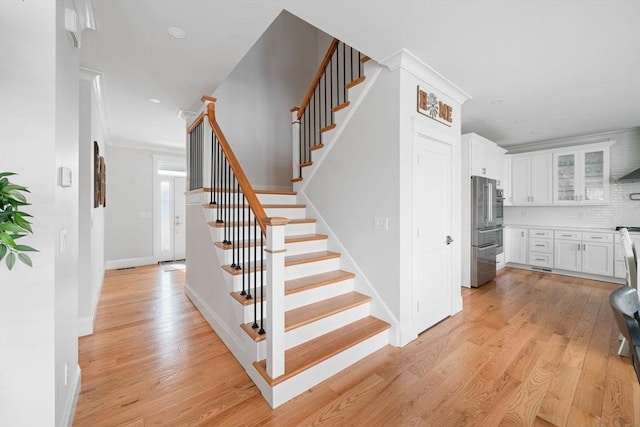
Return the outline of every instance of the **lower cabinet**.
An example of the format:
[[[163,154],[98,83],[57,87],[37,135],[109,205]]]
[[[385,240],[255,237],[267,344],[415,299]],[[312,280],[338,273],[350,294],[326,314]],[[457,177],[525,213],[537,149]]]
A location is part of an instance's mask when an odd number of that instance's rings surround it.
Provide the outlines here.
[[[549,268],[553,268],[554,260],[553,230],[535,229],[529,229],[529,259],[528,263],[533,266]]]
[[[520,228],[505,228],[506,239],[505,248],[506,262],[522,264],[527,264],[528,262],[527,256],[528,242],[528,229]]]
[[[559,269],[608,276],[614,276],[614,255],[613,234],[609,233],[577,232],[571,231],[555,231],[554,250],[554,268]]]

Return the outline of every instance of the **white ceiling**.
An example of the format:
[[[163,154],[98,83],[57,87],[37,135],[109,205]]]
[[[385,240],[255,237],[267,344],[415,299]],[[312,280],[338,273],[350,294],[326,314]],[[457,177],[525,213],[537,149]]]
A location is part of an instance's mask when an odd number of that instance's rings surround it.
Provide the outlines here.
[[[404,47],[473,97],[463,105],[463,132],[476,132],[504,146],[631,128],[640,126],[640,0],[585,1],[487,0],[408,1],[398,0],[252,0],[92,0],[99,31],[83,31],[80,65],[103,72],[107,115],[111,143],[183,147],[185,122],[176,116],[179,109],[198,110],[200,96],[214,91],[280,12],[284,9],[380,61]],[[186,30],[185,40],[172,39],[167,31],[172,25]],[[160,104],[148,103],[149,98],[159,98]]]

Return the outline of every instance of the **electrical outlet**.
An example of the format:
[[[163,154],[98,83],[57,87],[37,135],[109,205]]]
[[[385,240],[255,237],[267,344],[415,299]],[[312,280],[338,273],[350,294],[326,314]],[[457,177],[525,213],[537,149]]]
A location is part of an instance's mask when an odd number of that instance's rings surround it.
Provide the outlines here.
[[[527,212],[525,211],[521,211],[521,216],[523,217],[527,217]]]
[[[376,230],[388,230],[388,218],[386,217],[374,217],[373,222],[373,229]]]

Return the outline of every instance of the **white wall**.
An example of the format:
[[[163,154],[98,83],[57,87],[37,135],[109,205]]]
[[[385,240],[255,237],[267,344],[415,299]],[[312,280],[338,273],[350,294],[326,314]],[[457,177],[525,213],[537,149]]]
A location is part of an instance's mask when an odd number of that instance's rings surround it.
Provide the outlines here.
[[[109,155],[106,165],[107,175],[106,180],[107,184],[105,216],[105,246],[106,268],[110,269],[150,264],[154,263],[153,244],[154,240],[153,219],[153,155],[157,154],[184,157],[184,153],[172,153],[146,150],[113,145],[107,147]]]
[[[547,207],[505,207],[505,224],[563,226],[577,226],[613,229],[617,225],[640,226],[640,202],[629,200],[629,193],[640,193],[640,183],[614,183],[616,179],[640,167],[640,129],[627,131],[615,132],[604,135],[592,135],[551,142],[544,147],[575,145],[611,140],[617,141],[610,149],[610,177],[612,182],[610,188],[610,204],[605,206]],[[519,147],[519,152],[525,151],[526,147]]]
[[[300,104],[318,66],[317,51],[319,31],[287,12],[282,12],[215,92],[216,101],[216,116],[222,129],[252,185],[256,188],[291,188],[291,108]]]
[[[0,266],[0,425],[66,425],[72,413],[79,382],[79,368],[77,362],[77,299],[78,295],[77,260],[78,242],[77,233],[78,183],[69,188],[57,187],[58,166],[70,167],[74,178],[78,176],[78,53],[70,47],[63,29],[64,10],[62,1],[28,2],[13,0],[0,2],[0,138],[9,155],[0,156],[0,170],[11,170],[20,174],[15,180],[31,189],[29,211],[33,216],[34,235],[24,239],[24,243],[35,247],[41,251],[32,255],[34,268],[16,264],[12,273]],[[67,229],[66,250],[59,254],[59,232]],[[69,378],[65,385],[65,364],[69,369]]]
[[[398,103],[399,83],[398,74],[383,70],[335,142],[325,156],[316,172],[310,177],[305,178],[308,183],[302,193],[315,207],[322,218],[337,237],[367,279],[385,302],[397,319],[400,315],[399,276],[399,234],[400,230],[399,185],[399,107]],[[373,217],[389,218],[389,230],[373,230]]]
[[[79,181],[79,276],[78,331],[80,336],[88,335],[93,332],[93,322],[103,282],[105,266],[104,243],[105,234],[104,207],[94,208],[94,141],[98,142],[100,149],[100,155],[108,159],[106,155],[106,146],[96,103],[93,92],[93,76],[82,74],[80,82],[80,106]]]

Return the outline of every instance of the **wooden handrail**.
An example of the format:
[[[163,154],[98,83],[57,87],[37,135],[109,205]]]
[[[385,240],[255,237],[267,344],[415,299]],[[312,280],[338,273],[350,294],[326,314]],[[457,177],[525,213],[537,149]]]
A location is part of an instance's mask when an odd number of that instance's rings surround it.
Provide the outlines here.
[[[215,118],[215,98],[207,104],[207,111],[206,115],[210,125],[217,137],[220,145],[235,175],[239,185],[249,205],[253,212],[263,234],[266,236],[266,214],[262,205],[259,201],[255,192],[248,180],[245,174],[222,131]]]
[[[201,113],[196,117],[192,123],[187,129],[187,133],[191,133],[203,120],[204,116],[204,113]]]
[[[324,73],[325,68],[329,63],[332,57],[338,46],[339,40],[336,38],[334,38],[331,43],[319,67],[303,100],[299,108],[297,115],[298,120],[302,117],[309,102]]]

